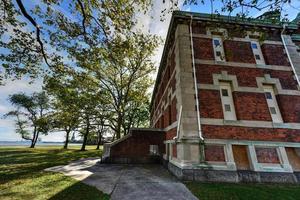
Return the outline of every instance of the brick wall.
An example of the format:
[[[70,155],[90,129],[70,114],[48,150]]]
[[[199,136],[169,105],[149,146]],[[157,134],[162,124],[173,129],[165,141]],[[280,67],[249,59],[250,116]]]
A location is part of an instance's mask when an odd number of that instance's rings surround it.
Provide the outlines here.
[[[210,60],[214,60],[214,55],[212,43],[212,39],[204,38],[193,38],[194,52],[194,57],[197,59],[203,59]]]
[[[265,95],[262,93],[237,92],[233,92],[233,96],[235,107],[236,115],[238,120],[245,120],[272,121],[271,115],[270,115],[266,99],[265,100]]]
[[[175,104],[175,108],[174,110],[174,105],[169,106],[168,104],[166,109],[164,109],[164,104],[163,106],[162,102],[169,102],[168,98],[169,98],[167,90],[168,92],[171,88],[172,93],[174,93],[176,88],[175,67],[176,64],[175,59],[175,55],[174,48],[171,54],[167,64],[166,67],[161,74],[160,84],[159,82],[158,87],[158,88],[154,98],[154,102],[152,110],[153,114],[150,116],[152,116],[151,121],[156,124],[152,124],[153,127],[158,128],[164,128],[170,125],[176,117],[177,112],[176,109],[176,102]],[[159,115],[160,110],[164,110],[161,116],[157,119]],[[169,104],[173,104],[174,99],[171,101],[173,102]],[[155,123],[156,119],[158,121]]]
[[[175,122],[176,120],[177,122],[177,108],[176,107],[177,103],[177,99],[175,98],[174,97],[171,103],[171,123]]]
[[[206,145],[205,148],[205,160],[208,161],[225,162],[225,158],[224,147],[219,145]]]
[[[289,123],[300,123],[300,96],[284,95],[278,95],[276,96],[278,104],[284,122]]]
[[[247,68],[243,67],[243,68],[227,66],[213,65],[198,64],[196,65],[197,77],[197,82],[200,83],[209,84],[213,84],[213,74],[221,74],[221,71],[226,71],[231,75],[236,75],[237,77],[238,85],[244,87],[257,87],[256,77],[264,77],[264,74],[270,74],[271,78],[277,78],[279,79],[283,89],[297,90],[297,83],[295,79],[293,77],[293,73],[290,71],[284,71],[264,69],[252,68]]]
[[[170,106],[169,106],[165,109],[164,114],[164,123],[162,128],[166,127],[170,125]]]
[[[178,158],[177,157],[177,145],[176,144],[172,144],[172,157]]]
[[[172,128],[174,129],[170,129],[170,130],[166,132],[166,140],[171,140],[176,136],[177,132],[177,128]]]
[[[280,162],[277,152],[276,148],[269,148],[259,147],[255,147],[256,154],[258,163],[268,163],[279,164]]]
[[[266,64],[271,65],[275,65],[290,66],[287,55],[284,52],[284,47],[283,45],[269,44],[263,44],[261,48],[263,53]]]
[[[244,140],[267,141],[271,141],[292,142],[300,142],[300,130],[277,128],[279,129],[271,128],[259,128],[232,126],[227,126],[207,125],[202,125],[202,129],[204,137],[204,138],[209,139],[229,139]]]
[[[224,49],[226,57],[226,61],[232,62],[251,63],[256,63],[254,56],[252,51],[250,42],[234,41],[230,40],[226,40],[222,43],[224,44]]]
[[[292,71],[287,71],[269,70],[264,70],[264,73],[270,74],[272,78],[278,78],[280,81],[281,85],[283,89],[298,90],[297,86],[297,82],[294,78],[294,75]]]
[[[204,118],[223,118],[223,113],[220,95],[220,92],[216,90],[199,90],[199,94],[200,102],[199,100],[200,110],[200,116]]]
[[[194,34],[206,34],[206,28],[202,25],[201,27],[201,24],[195,23],[193,23],[192,28]]]
[[[149,156],[150,152],[150,145],[158,145],[159,147],[159,151],[161,154],[165,153],[165,144],[164,146],[163,142],[165,139],[165,133],[161,131],[157,131],[137,130],[132,130],[132,136],[111,147],[110,154],[111,157],[140,157]]]

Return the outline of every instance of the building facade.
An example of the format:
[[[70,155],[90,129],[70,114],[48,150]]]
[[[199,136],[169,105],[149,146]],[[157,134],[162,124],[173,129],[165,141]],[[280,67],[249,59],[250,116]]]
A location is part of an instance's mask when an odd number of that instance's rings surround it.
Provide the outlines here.
[[[267,15],[255,20],[246,20],[225,16],[214,16],[202,14],[177,11],[173,13],[153,94],[151,106],[151,127],[162,130],[166,133],[164,144],[163,161],[173,174],[185,180],[216,181],[241,182],[300,182],[300,87],[299,83],[300,71],[299,36],[300,30],[296,21],[285,26],[269,19]]]

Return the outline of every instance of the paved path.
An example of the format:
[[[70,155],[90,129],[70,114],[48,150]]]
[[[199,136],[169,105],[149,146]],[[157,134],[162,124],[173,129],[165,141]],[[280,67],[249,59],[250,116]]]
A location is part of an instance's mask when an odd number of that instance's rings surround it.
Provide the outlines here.
[[[68,176],[70,176],[87,184],[95,187],[103,192],[111,195],[111,200],[178,200],[195,200],[197,199],[185,186],[160,165],[127,165],[105,164],[96,164],[100,159],[90,158],[88,159],[82,159],[65,166],[59,166],[46,169],[48,171],[60,172]]]

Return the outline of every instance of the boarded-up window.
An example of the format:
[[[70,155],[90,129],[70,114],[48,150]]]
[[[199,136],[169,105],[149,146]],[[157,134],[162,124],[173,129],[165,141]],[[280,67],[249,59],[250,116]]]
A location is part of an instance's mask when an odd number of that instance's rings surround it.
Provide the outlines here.
[[[241,145],[233,145],[232,147],[233,151],[234,159],[236,166],[238,170],[250,170],[250,166],[248,156],[247,150],[247,146]]]
[[[296,152],[296,148],[287,147],[289,148],[285,148],[288,156],[289,162],[291,165],[294,171],[300,171],[300,154]]]
[[[277,150],[276,148],[262,147],[255,147],[258,163],[268,163],[279,164],[280,162],[278,155]]]

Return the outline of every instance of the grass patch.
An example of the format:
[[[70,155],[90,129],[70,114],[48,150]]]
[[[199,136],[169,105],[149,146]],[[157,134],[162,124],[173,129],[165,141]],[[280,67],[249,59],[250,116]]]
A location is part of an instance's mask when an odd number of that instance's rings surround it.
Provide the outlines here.
[[[268,200],[272,199],[273,200],[300,200],[300,187],[296,185],[278,185],[256,184],[240,184],[218,183],[209,183],[189,182],[185,182],[186,185],[191,191],[195,196],[202,200],[250,200],[255,199],[264,200]]]
[[[72,149],[67,150],[63,150],[61,146],[43,146],[35,149],[8,147],[0,148],[0,200],[41,200],[48,199],[55,200],[59,199],[78,200],[84,199],[88,200],[101,199],[109,199],[109,196],[104,194],[93,187],[84,184],[76,180],[58,173],[48,172],[44,172],[43,169],[54,166],[67,164],[71,161],[89,157],[98,157],[102,154],[101,150],[96,150],[89,148],[89,150],[81,152],[77,146],[71,146]]]

